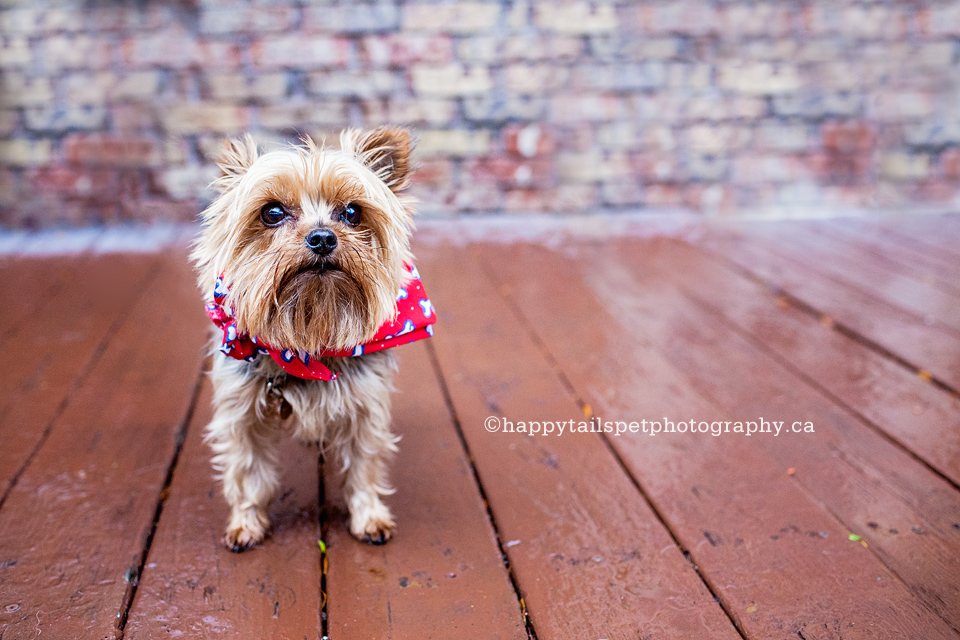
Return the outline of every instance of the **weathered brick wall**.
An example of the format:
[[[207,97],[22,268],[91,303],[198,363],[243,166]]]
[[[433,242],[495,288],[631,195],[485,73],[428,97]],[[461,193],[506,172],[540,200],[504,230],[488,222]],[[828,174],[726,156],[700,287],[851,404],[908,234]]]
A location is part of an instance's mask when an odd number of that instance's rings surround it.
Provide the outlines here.
[[[607,209],[680,208],[723,214],[894,207],[918,203],[949,205],[957,197],[960,172],[960,2],[752,2],[733,0],[671,2],[476,0],[454,4],[414,1],[348,2],[187,0],[0,0],[0,224],[19,226],[125,220],[192,220],[214,173],[210,160],[222,136],[249,130],[265,141],[391,122],[410,125],[419,134],[417,191],[426,212],[589,212]]]

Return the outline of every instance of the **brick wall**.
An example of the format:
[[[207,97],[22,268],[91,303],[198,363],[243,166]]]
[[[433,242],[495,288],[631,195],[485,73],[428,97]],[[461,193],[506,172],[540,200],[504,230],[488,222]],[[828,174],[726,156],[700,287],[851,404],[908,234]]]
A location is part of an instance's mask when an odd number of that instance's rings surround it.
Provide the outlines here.
[[[957,198],[960,173],[960,5],[956,2],[752,2],[740,1],[632,2],[470,1],[457,3],[182,0],[0,0],[0,224],[17,227],[136,220],[193,220],[214,171],[210,161],[222,136],[251,130],[264,142],[389,122],[410,125],[419,135],[416,191],[427,214],[478,212],[589,212],[608,209],[681,208],[720,214],[897,207],[916,203],[948,205]]]

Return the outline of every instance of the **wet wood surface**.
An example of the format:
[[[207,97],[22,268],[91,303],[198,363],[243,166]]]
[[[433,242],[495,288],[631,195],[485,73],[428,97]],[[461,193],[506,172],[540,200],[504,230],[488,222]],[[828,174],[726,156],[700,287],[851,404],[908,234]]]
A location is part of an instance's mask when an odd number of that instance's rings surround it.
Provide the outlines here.
[[[285,442],[282,491],[271,507],[274,527],[263,545],[239,555],[220,543],[227,510],[211,468],[202,429],[210,417],[210,387],[203,374],[209,328],[182,246],[161,253],[0,258],[0,345],[7,357],[0,373],[0,639],[43,638],[559,638],[958,638],[960,631],[960,216],[917,216],[704,225],[678,237],[657,237],[638,226],[617,237],[464,244],[451,234],[426,234],[417,247],[418,265],[439,316],[434,339],[400,348],[393,428],[402,438],[392,473],[397,536],[383,547],[367,546],[349,537],[337,468],[317,447]],[[760,422],[761,418],[802,432],[712,434],[710,424]],[[631,433],[630,421],[707,423],[705,433]],[[514,431],[486,429],[491,415]]]

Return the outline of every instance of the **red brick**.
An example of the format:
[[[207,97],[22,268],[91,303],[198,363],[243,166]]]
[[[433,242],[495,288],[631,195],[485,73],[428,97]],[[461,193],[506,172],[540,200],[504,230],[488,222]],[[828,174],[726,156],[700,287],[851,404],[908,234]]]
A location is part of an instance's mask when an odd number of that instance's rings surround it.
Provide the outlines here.
[[[953,180],[960,180],[960,149],[956,148],[951,148],[944,151],[941,156],[940,161],[942,169],[942,173],[945,178]]]
[[[805,162],[814,176],[828,183],[845,183],[866,179],[872,168],[872,158],[870,154],[860,153],[842,153],[818,152],[805,156]]]
[[[872,167],[872,152],[876,143],[876,135],[873,127],[864,121],[843,122],[833,121],[824,123],[821,130],[823,152],[810,155],[807,163],[815,175],[829,182],[840,182],[863,181],[869,177]]]
[[[551,160],[547,159],[523,160],[499,156],[494,156],[474,159],[466,162],[464,169],[470,176],[472,181],[481,182],[491,182],[504,187],[536,187],[540,188],[549,187],[553,182],[553,164]]]
[[[64,154],[68,163],[77,165],[123,167],[141,167],[154,166],[160,162],[160,153],[157,145],[153,140],[100,135],[70,135],[64,141]]]
[[[453,163],[449,160],[439,160],[429,160],[419,163],[412,175],[412,184],[421,186],[435,188],[445,187],[450,185],[453,172]]]
[[[120,184],[118,171],[108,169],[102,169],[67,167],[44,167],[31,170],[27,172],[27,181],[35,192],[39,194],[54,194],[61,197],[70,198],[103,199],[109,200],[115,197],[119,190]]]
[[[536,123],[525,125],[512,125],[507,127],[504,133],[505,147],[508,153],[515,156],[526,158],[538,157],[552,152],[555,147],[553,133],[546,127]]]
[[[837,153],[848,153],[868,151],[874,146],[875,135],[873,127],[866,123],[858,121],[850,122],[842,122],[835,121],[824,123],[822,127],[822,141],[825,151]]]
[[[360,61],[365,64],[377,67],[394,66],[404,66],[414,63],[424,63],[445,64],[454,60],[453,41],[449,36],[437,35],[392,34],[384,36],[368,36],[358,41],[358,53]]]

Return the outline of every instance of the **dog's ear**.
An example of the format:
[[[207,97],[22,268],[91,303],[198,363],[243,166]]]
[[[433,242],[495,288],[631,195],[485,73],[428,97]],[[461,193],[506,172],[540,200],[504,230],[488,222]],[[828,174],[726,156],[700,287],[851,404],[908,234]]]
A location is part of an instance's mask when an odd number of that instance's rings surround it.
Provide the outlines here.
[[[392,191],[399,192],[409,186],[410,168],[410,155],[413,145],[412,138],[406,129],[382,126],[367,132],[352,130],[345,131],[341,138],[341,149],[355,152],[364,164],[374,172]]]
[[[254,140],[250,134],[245,134],[242,138],[226,141],[225,148],[216,161],[221,171],[221,177],[214,183],[221,191],[225,191],[234,185],[237,181],[249,168],[258,157],[258,150]]]

